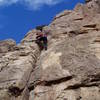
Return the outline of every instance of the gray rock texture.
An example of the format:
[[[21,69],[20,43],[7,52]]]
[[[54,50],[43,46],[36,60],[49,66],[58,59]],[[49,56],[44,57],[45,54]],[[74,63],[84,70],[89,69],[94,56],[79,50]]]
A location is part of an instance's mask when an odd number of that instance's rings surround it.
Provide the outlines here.
[[[100,100],[100,22],[99,3],[96,2],[98,1],[92,0],[86,0],[87,3],[83,5],[82,4],[78,4],[73,11],[71,10],[66,10],[55,16],[51,24],[48,25],[43,28],[43,32],[45,32],[48,36],[48,49],[47,51],[43,50],[41,52],[38,46],[35,42],[36,33],[38,32],[36,29],[29,31],[25,37],[21,42],[20,44],[16,45],[14,41],[13,40],[9,40],[1,41],[0,44],[0,100]],[[91,6],[92,3],[95,6]]]

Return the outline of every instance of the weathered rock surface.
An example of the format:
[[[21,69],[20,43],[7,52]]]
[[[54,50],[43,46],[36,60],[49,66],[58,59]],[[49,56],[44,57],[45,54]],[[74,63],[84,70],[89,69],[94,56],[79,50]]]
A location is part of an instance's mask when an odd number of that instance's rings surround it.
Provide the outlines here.
[[[44,28],[44,31],[48,33],[50,37],[50,39],[48,51],[44,52],[42,52],[39,59],[36,64],[37,66],[32,74],[30,82],[30,84],[34,84],[35,88],[34,89],[30,94],[30,98],[29,100],[35,99],[36,100],[99,100],[100,98],[100,87],[99,89],[100,83],[100,33],[100,15],[98,11],[94,7],[89,9],[89,5],[83,5],[79,4],[74,10],[75,11],[65,11],[57,15],[54,19],[52,23],[48,26]]]
[[[48,46],[48,50],[46,51],[40,51],[39,48],[35,42],[35,34],[37,31],[35,29],[29,32],[19,45],[16,45],[15,42],[11,41],[4,41],[0,42],[0,100],[100,100],[100,22],[100,14],[98,8],[99,10],[99,0],[95,1],[96,0],[86,0],[87,4],[83,5],[82,4],[78,4],[73,11],[68,11],[66,10],[56,16],[55,17],[53,21],[50,25],[43,28],[43,32],[44,30],[48,35],[48,39],[49,41]],[[93,4],[93,6],[90,5]]]
[[[33,42],[29,41],[31,42],[27,44],[27,39],[25,38],[22,42],[22,43],[17,46],[16,47],[12,52],[13,46],[14,45],[15,47],[15,43],[11,41],[4,41],[0,42],[0,49],[2,52],[0,54],[4,53],[0,57],[0,100],[18,100],[16,99],[21,100],[25,100],[21,98],[26,98],[24,97],[20,97],[20,99],[18,99],[19,97],[20,96],[25,94],[25,96],[26,96],[25,92],[27,90],[28,86],[28,81],[30,77],[30,75],[32,72],[35,66],[35,64],[40,53],[39,49],[38,51],[38,46]],[[35,30],[29,33],[30,35],[30,33],[34,35]],[[28,40],[30,40],[29,38]],[[4,48],[4,52],[3,50]],[[27,100],[28,100],[27,98],[26,100]],[[8,51],[10,52],[7,52]]]
[[[64,39],[58,43],[56,41],[56,44],[51,46],[49,50],[46,52],[41,54],[40,59],[37,63],[37,66],[32,77],[34,77],[34,82],[35,86],[36,86],[32,95],[33,96],[35,100],[78,100],[78,98],[82,98],[82,100],[99,100],[100,98],[99,86],[100,84],[100,56],[96,54],[97,50],[96,49],[98,48],[100,51],[100,47],[95,48],[95,47],[99,44],[94,42],[98,36],[100,31],[98,32],[94,31],[94,33],[83,34],[79,36],[77,36],[73,38],[66,38],[64,41]],[[95,94],[92,92],[90,91],[94,91],[95,93]]]
[[[10,51],[14,51],[14,50],[16,47],[16,43],[12,40],[6,40],[4,41],[0,41],[0,54],[3,53],[9,52]]]

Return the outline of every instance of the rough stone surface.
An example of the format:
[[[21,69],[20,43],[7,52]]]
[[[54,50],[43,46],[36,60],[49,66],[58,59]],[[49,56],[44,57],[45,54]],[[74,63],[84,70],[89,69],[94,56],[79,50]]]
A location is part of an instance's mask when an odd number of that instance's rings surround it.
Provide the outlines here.
[[[26,96],[25,90],[26,91],[27,91],[26,87],[28,87],[28,81],[30,77],[30,75],[35,67],[35,64],[38,57],[40,53],[40,52],[37,45],[36,46],[35,42],[30,41],[31,42],[27,43],[27,39],[28,37],[28,40],[30,40],[29,36],[26,38],[25,37],[23,41],[22,39],[22,43],[17,46],[16,47],[12,52],[13,46],[14,45],[15,47],[15,43],[12,41],[1,41],[0,43],[1,47],[0,45],[0,49],[2,52],[0,54],[1,54],[0,59],[0,100],[14,100],[18,98],[21,94],[25,96]],[[33,34],[33,35],[35,38],[34,34],[36,34],[32,31],[27,34]],[[17,100],[21,100],[22,99],[20,99]],[[27,98],[26,100],[29,100]],[[24,97],[19,97],[22,98]],[[24,100],[26,99],[23,99],[22,100]],[[3,50],[4,48],[4,52]],[[3,52],[3,56],[2,54]],[[10,52],[7,52],[8,51]]]
[[[17,45],[11,40],[1,41],[0,44],[0,100],[100,100],[100,22],[100,14],[98,10],[99,8],[99,0],[86,0],[86,5],[78,4],[73,11],[68,11],[66,10],[59,14],[55,16],[51,24],[43,28],[43,31],[47,33],[49,42],[48,43],[48,49],[46,52],[45,50],[41,51],[35,42],[35,39],[37,31],[35,29],[28,32],[24,39],[23,39],[19,45]]]
[[[8,39],[10,40],[0,41],[0,54],[3,53],[10,52],[8,51],[13,51],[15,49],[16,43],[12,40]]]
[[[100,19],[99,15],[100,16],[99,12],[95,8],[96,6],[89,8],[89,4],[84,5],[80,4],[79,4],[75,7],[74,11],[65,11],[61,13],[56,16],[55,17],[52,23],[48,26],[44,28],[44,31],[48,33],[50,40],[49,44],[48,51],[44,52],[42,52],[39,59],[36,64],[37,66],[32,74],[30,82],[32,85],[33,83],[35,87],[34,90],[29,94],[31,95],[29,100],[32,100],[33,97],[36,100],[99,100],[100,98],[100,87],[99,89],[100,81],[100,31]]]

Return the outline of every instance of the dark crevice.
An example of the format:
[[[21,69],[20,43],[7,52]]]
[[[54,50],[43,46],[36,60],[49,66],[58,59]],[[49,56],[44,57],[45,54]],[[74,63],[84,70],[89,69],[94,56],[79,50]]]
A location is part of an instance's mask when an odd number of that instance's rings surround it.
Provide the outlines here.
[[[100,80],[99,76],[98,78],[92,79],[91,82],[100,81]]]
[[[78,31],[74,30],[70,31],[69,33],[76,35],[80,34],[79,33]]]
[[[100,39],[98,39],[96,40],[93,41],[96,42],[100,43]]]
[[[84,87],[86,85],[84,84],[77,84],[69,86],[63,90],[72,89],[77,89],[81,87]]]
[[[34,90],[34,84],[29,84],[31,85],[28,85],[21,89],[19,87],[15,87],[13,86],[9,87],[9,89],[8,90],[11,95],[17,97],[21,95],[25,89],[27,87],[29,91],[29,92],[33,90]]]
[[[70,31],[68,35],[69,37],[73,37],[83,34],[88,33],[88,32],[84,30],[84,31],[83,31],[74,30]]]
[[[76,21],[79,20],[83,20],[83,18],[82,18],[73,19]]]
[[[10,86],[8,90],[11,95],[17,97],[20,95],[21,95],[21,94],[23,90],[22,88],[22,90],[17,87],[15,87],[11,86],[11,88]]]
[[[96,24],[90,24],[92,25],[86,25],[82,27],[91,28],[96,28]]]
[[[68,76],[70,77],[66,77],[56,80],[47,81],[43,82],[45,83],[45,86],[49,86],[61,83],[69,80],[73,78],[72,76]]]
[[[61,15],[57,17],[55,17],[53,21],[60,18],[65,16],[65,14]]]
[[[35,86],[34,88],[34,84],[30,84],[28,87],[29,91],[30,91],[34,90]]]
[[[65,32],[62,34],[67,34],[67,32]]]
[[[81,84],[77,84],[70,86],[69,86],[63,90],[77,89],[79,89],[81,87],[89,87],[96,86],[100,85],[95,83],[91,84],[87,84],[83,83]]]
[[[82,100],[82,97],[80,96],[75,100]]]
[[[0,69],[0,73],[1,72],[7,67],[9,63],[8,63]]]
[[[55,17],[53,20],[53,21],[60,18],[70,14],[72,12],[70,11],[68,12],[63,14]]]

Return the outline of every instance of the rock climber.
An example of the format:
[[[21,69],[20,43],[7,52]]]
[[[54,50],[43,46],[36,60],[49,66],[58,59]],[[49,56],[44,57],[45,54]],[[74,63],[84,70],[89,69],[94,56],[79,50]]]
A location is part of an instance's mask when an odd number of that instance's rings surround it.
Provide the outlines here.
[[[37,32],[36,35],[37,35],[36,38],[36,42],[39,46],[42,51],[44,49],[47,50],[47,44],[48,40],[47,39],[47,35],[45,33],[41,32]]]

